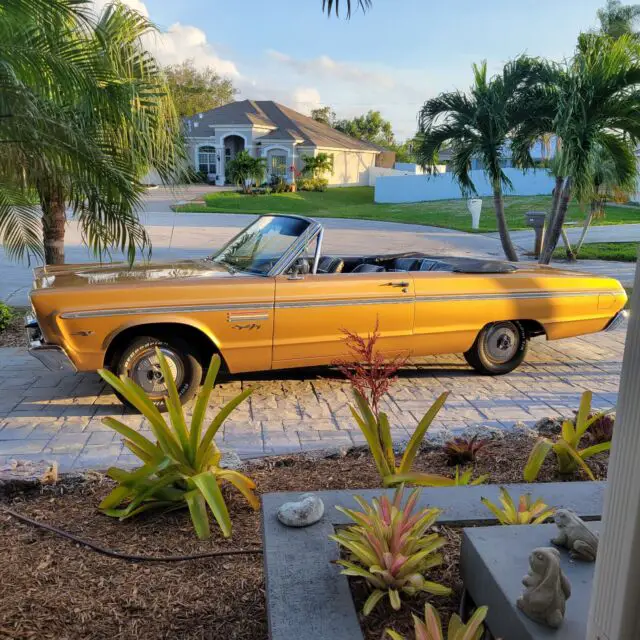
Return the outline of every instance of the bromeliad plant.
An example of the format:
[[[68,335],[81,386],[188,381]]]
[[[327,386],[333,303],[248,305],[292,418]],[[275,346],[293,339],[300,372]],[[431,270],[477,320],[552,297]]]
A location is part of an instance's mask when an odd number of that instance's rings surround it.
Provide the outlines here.
[[[345,330],[345,344],[354,357],[349,361],[339,361],[333,362],[351,383],[357,408],[350,405],[351,412],[366,440],[379,473],[385,484],[396,484],[402,482],[421,484],[419,474],[411,474],[413,463],[429,427],[446,401],[449,392],[442,393],[427,412],[417,426],[404,452],[401,462],[397,466],[392,440],[390,423],[387,414],[380,410],[380,401],[395,380],[396,373],[406,362],[406,358],[387,359],[375,348],[380,336],[377,320],[374,331],[365,338]],[[402,476],[402,480],[391,481],[394,476]],[[430,479],[439,478],[433,474],[427,474]],[[436,486],[429,482],[429,486]]]
[[[528,482],[535,481],[546,457],[552,452],[556,455],[559,474],[567,475],[575,473],[578,469],[582,469],[591,480],[595,480],[593,473],[586,462],[587,459],[601,452],[608,451],[611,447],[611,441],[602,442],[580,449],[580,442],[593,424],[604,416],[606,412],[591,414],[591,403],[592,395],[591,391],[585,391],[582,396],[579,409],[574,422],[568,419],[563,422],[560,437],[554,442],[547,438],[541,438],[537,441],[532,450],[524,470],[524,479]]]
[[[397,484],[406,482],[422,486],[437,487],[470,486],[476,486],[485,483],[489,477],[489,474],[482,475],[472,480],[474,470],[472,467],[461,474],[459,467],[456,467],[454,476],[452,477],[436,474],[413,472],[405,474],[399,473],[385,477],[384,482],[385,486],[393,486]]]
[[[479,640],[483,637],[484,631],[483,622],[488,612],[488,607],[478,607],[465,625],[457,614],[453,614],[450,619],[446,636],[446,640]],[[414,627],[414,640],[445,640],[442,624],[438,611],[428,602],[425,606],[424,622],[413,613]],[[393,640],[405,640],[401,635],[390,629],[386,629],[386,634]]]
[[[477,453],[489,444],[489,439],[480,439],[478,433],[470,438],[462,436],[456,437],[446,442],[443,448],[443,452],[447,458],[450,466],[465,464],[476,460]]]
[[[435,552],[445,544],[445,539],[436,533],[426,534],[427,530],[431,527],[440,513],[440,509],[426,508],[414,513],[420,490],[414,489],[402,507],[404,487],[396,489],[392,502],[387,496],[372,500],[371,506],[360,497],[354,498],[362,508],[362,512],[340,507],[336,508],[357,523],[329,537],[350,552],[350,559],[336,561],[343,567],[342,574],[365,579],[373,589],[363,608],[364,615],[368,615],[386,595],[394,610],[401,609],[401,594],[412,596],[422,592],[445,596],[451,594],[451,588],[426,580],[424,575],[429,569],[442,564],[442,555]]]
[[[240,491],[254,509],[259,509],[259,501],[254,493],[255,485],[251,479],[236,471],[219,467],[221,453],[215,443],[214,437],[230,413],[248,397],[254,389],[246,389],[224,406],[205,429],[205,415],[221,362],[218,355],[213,355],[205,381],[197,397],[190,426],[187,425],[171,370],[162,351],[155,349],[168,392],[166,403],[170,418],[169,424],[142,389],[128,378],[121,379],[105,369],[98,374],[145,416],[156,439],[155,443],[114,418],[104,418],[103,422],[123,436],[125,445],[143,462],[143,466],[131,472],[111,467],[106,474],[119,484],[98,506],[104,514],[124,520],[144,511],[156,509],[171,510],[188,507],[197,536],[202,540],[210,537],[208,506],[225,537],[230,537],[232,528],[230,517],[220,486],[220,482],[228,482]]]
[[[532,502],[530,494],[520,495],[517,507],[513,499],[505,488],[501,486],[500,491],[500,501],[502,505],[502,509],[486,498],[481,498],[481,502],[494,514],[502,525],[517,525],[540,524],[544,522],[555,513],[555,508],[549,507],[539,498]]]

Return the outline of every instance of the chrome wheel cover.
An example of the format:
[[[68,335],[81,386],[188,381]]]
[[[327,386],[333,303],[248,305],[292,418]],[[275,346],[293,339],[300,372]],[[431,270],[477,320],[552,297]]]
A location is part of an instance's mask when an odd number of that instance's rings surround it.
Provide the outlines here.
[[[148,394],[154,396],[162,396],[167,394],[167,387],[160,366],[159,360],[154,348],[148,348],[137,355],[131,366],[129,375],[131,379],[143,389]],[[184,379],[184,368],[182,360],[177,353],[167,347],[161,347],[160,350],[165,357],[177,387],[179,388]]]
[[[521,339],[520,334],[516,326],[511,323],[498,323],[488,328],[487,332],[484,339],[484,350],[488,358],[494,363],[503,364],[508,362],[514,358],[520,347]]]

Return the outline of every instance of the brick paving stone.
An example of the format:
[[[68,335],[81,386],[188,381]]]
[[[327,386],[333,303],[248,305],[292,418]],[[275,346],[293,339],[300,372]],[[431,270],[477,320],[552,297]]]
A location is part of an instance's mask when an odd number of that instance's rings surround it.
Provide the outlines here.
[[[517,420],[532,426],[540,416],[572,416],[585,389],[594,391],[593,408],[608,409],[615,405],[626,329],[554,342],[533,340],[525,364],[510,375],[498,377],[475,376],[461,357],[448,355],[418,359],[399,373],[398,380],[380,406],[389,416],[395,441],[406,440],[440,392],[450,391],[449,399],[428,431],[435,437],[446,438],[469,427],[484,425],[509,430]],[[0,348],[0,463],[11,457],[57,460],[62,470],[70,468],[104,468],[113,464],[130,467],[139,463],[122,445],[122,438],[101,422],[101,418],[112,415],[140,433],[152,437],[145,419],[125,408],[96,374],[61,375],[47,371],[20,348]],[[246,403],[236,409],[218,434],[219,445],[235,449],[242,458],[365,443],[350,412],[351,392],[345,381],[331,368],[314,368],[309,370],[220,377],[205,419],[212,420],[222,405],[248,386],[257,388]],[[185,409],[190,416],[193,405]]]

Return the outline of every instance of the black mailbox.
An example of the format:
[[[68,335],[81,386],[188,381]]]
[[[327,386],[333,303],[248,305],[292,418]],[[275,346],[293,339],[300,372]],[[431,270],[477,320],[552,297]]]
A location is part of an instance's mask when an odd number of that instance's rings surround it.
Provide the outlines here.
[[[535,232],[534,254],[537,259],[539,257],[542,249],[542,242],[547,212],[533,211],[529,211],[524,214],[526,225],[533,228]]]

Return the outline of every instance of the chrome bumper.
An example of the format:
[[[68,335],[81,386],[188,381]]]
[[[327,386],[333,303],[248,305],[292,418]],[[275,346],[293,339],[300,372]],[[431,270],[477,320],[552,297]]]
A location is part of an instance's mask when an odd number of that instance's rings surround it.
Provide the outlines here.
[[[615,315],[610,321],[605,328],[604,331],[612,331],[619,327],[628,317],[628,311],[622,310]]]
[[[48,370],[56,372],[74,372],[77,370],[63,348],[57,345],[47,344],[43,339],[40,329],[36,320],[32,315],[25,316],[25,327],[27,335],[28,350],[29,354],[39,360]]]

